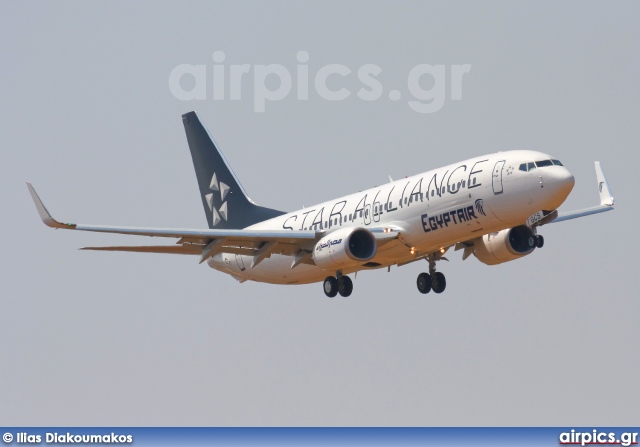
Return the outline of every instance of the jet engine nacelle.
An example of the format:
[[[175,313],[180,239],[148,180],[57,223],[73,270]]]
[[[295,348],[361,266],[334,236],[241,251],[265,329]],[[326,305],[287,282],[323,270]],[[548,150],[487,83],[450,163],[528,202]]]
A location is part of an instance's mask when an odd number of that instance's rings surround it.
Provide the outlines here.
[[[534,251],[536,244],[536,238],[531,228],[525,225],[521,225],[510,229],[506,229],[496,233],[490,233],[474,241],[474,254],[477,259],[483,263],[489,265],[494,265],[514,260],[527,255]]]
[[[377,247],[374,235],[368,230],[361,228],[344,228],[333,232],[320,239],[314,249],[312,257],[317,266],[324,269],[332,270],[359,265],[373,258],[376,253]]]

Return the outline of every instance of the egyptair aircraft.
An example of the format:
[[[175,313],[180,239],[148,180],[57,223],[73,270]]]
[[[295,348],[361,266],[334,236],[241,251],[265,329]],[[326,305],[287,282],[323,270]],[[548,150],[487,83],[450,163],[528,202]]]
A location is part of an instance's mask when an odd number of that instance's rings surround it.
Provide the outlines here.
[[[442,293],[446,286],[445,276],[435,268],[448,249],[463,250],[463,260],[473,255],[482,263],[493,265],[518,259],[543,246],[544,240],[537,230],[543,225],[612,210],[614,200],[599,163],[595,165],[601,204],[587,209],[562,213],[557,211],[574,187],[574,176],[554,156],[534,151],[520,150],[495,153],[467,160],[293,212],[285,212],[259,206],[250,199],[213,139],[194,111],[182,116],[209,229],[140,228],[62,223],[54,219],[44,206],[31,184],[27,184],[40,216],[45,224],[54,228],[178,239],[174,245],[85,247],[86,250],[122,251],[197,255],[200,261],[243,282],[249,280],[278,284],[302,284],[323,281],[323,290],[328,297],[349,296],[354,288],[349,275],[358,271],[403,265],[420,260],[428,261],[428,272],[418,274],[417,287],[421,293]]]

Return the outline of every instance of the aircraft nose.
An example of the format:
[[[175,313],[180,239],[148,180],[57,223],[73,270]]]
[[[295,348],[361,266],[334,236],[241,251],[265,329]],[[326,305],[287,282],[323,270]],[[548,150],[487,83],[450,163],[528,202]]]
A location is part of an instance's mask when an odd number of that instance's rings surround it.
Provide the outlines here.
[[[553,193],[554,198],[559,200],[564,201],[569,194],[572,190],[575,184],[575,178],[567,169],[563,167],[561,171],[557,172],[555,176],[551,179],[550,183],[551,189]]]
[[[568,196],[576,182],[574,177],[568,169],[562,166],[555,166],[553,175],[549,177],[547,182],[545,182],[544,188],[547,194],[545,204],[546,209],[557,209],[565,200]]]
[[[558,178],[559,183],[565,188],[568,188],[568,192],[570,192],[574,186],[575,184],[575,179],[573,175],[566,169],[565,168],[565,172]]]

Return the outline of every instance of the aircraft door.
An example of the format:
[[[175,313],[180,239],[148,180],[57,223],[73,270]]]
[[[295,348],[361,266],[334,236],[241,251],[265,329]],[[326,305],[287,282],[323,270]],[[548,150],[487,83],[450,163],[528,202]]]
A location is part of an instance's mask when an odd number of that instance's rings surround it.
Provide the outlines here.
[[[503,171],[506,160],[501,160],[496,163],[493,170],[492,176],[492,180],[493,190],[494,194],[499,194],[503,193],[503,185],[502,183]]]
[[[363,214],[364,220],[364,225],[370,225],[372,220],[372,209],[371,204],[367,204],[364,208]]]

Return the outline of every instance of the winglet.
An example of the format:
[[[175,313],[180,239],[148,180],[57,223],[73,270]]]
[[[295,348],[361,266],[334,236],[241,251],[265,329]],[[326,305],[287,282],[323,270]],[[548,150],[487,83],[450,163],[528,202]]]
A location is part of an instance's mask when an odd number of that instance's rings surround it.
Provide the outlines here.
[[[48,226],[54,228],[75,229],[77,225],[73,224],[64,224],[57,221],[53,218],[46,208],[33,187],[28,181],[27,184],[28,188],[36,207],[42,221]]]
[[[600,162],[596,161],[595,163],[596,175],[598,183],[598,187],[600,196],[600,204],[603,205],[614,206],[615,201],[612,195],[611,190],[601,168]]]

